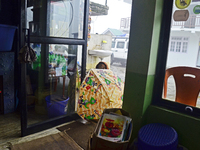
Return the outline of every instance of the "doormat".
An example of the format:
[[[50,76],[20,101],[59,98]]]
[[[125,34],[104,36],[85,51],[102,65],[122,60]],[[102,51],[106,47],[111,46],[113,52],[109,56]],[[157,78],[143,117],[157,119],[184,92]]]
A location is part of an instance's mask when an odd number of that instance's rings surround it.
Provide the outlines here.
[[[58,132],[60,133],[50,135],[45,137],[39,138],[28,142],[12,145],[11,145],[10,149],[13,150],[82,150],[82,149],[68,134],[64,131],[62,132]]]
[[[84,124],[80,122],[74,121],[76,122],[74,122],[70,124],[69,124],[56,128],[60,131],[64,131],[64,129],[66,133],[80,146],[84,149],[86,150],[87,149],[88,141],[92,132],[93,132],[95,128],[97,123],[93,122],[87,122],[87,124]]]

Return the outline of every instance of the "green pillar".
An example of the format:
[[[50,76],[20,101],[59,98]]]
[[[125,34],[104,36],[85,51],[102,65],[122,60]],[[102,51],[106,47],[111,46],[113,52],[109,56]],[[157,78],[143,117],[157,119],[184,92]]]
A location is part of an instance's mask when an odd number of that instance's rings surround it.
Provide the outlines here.
[[[132,140],[137,137],[138,132],[141,127],[142,118],[143,114],[148,106],[151,102],[151,99],[153,84],[155,70],[156,58],[158,46],[160,27],[161,23],[162,13],[163,0],[151,0],[151,2],[144,0],[134,0],[132,7],[131,28],[130,33],[128,57],[127,63],[126,76],[125,84],[124,95],[123,109],[129,112],[133,120],[133,129],[131,141]]]

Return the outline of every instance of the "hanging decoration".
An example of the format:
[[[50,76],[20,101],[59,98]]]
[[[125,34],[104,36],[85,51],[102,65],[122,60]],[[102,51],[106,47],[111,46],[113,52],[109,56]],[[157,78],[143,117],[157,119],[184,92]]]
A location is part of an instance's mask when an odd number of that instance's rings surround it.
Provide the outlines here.
[[[91,37],[90,33],[91,31],[91,24],[90,26],[91,22],[91,7],[89,7],[89,11],[88,22],[88,33],[87,40],[89,41]],[[88,47],[88,44],[87,45]]]

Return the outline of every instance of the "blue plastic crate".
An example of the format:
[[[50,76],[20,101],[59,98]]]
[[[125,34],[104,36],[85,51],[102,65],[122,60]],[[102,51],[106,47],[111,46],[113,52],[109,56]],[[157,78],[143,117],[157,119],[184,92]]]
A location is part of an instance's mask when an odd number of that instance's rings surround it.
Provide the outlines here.
[[[68,112],[66,112],[66,108],[69,98],[65,100],[60,100],[60,99],[50,95],[45,98],[47,106],[47,110],[49,118],[56,117],[63,115],[64,115]]]
[[[159,123],[153,123],[144,126],[139,130],[138,137],[138,142],[137,144],[138,150],[177,150],[178,146],[178,136],[176,131],[171,127],[167,125]]]
[[[16,26],[13,26],[0,24],[0,34],[1,32],[0,37],[0,43],[1,41],[0,51],[10,51],[12,48],[14,35],[15,31],[17,28]]]

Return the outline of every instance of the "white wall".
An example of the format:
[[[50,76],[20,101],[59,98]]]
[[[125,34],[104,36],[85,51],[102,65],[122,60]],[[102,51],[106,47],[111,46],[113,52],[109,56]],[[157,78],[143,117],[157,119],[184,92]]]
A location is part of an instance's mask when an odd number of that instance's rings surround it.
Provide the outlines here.
[[[182,66],[187,66],[196,67],[197,58],[199,45],[199,38],[197,34],[196,33],[192,33],[189,31],[172,31],[171,34],[171,36],[180,36],[189,37],[188,48],[188,49],[187,53],[173,52],[168,51],[167,66],[167,67]]]

